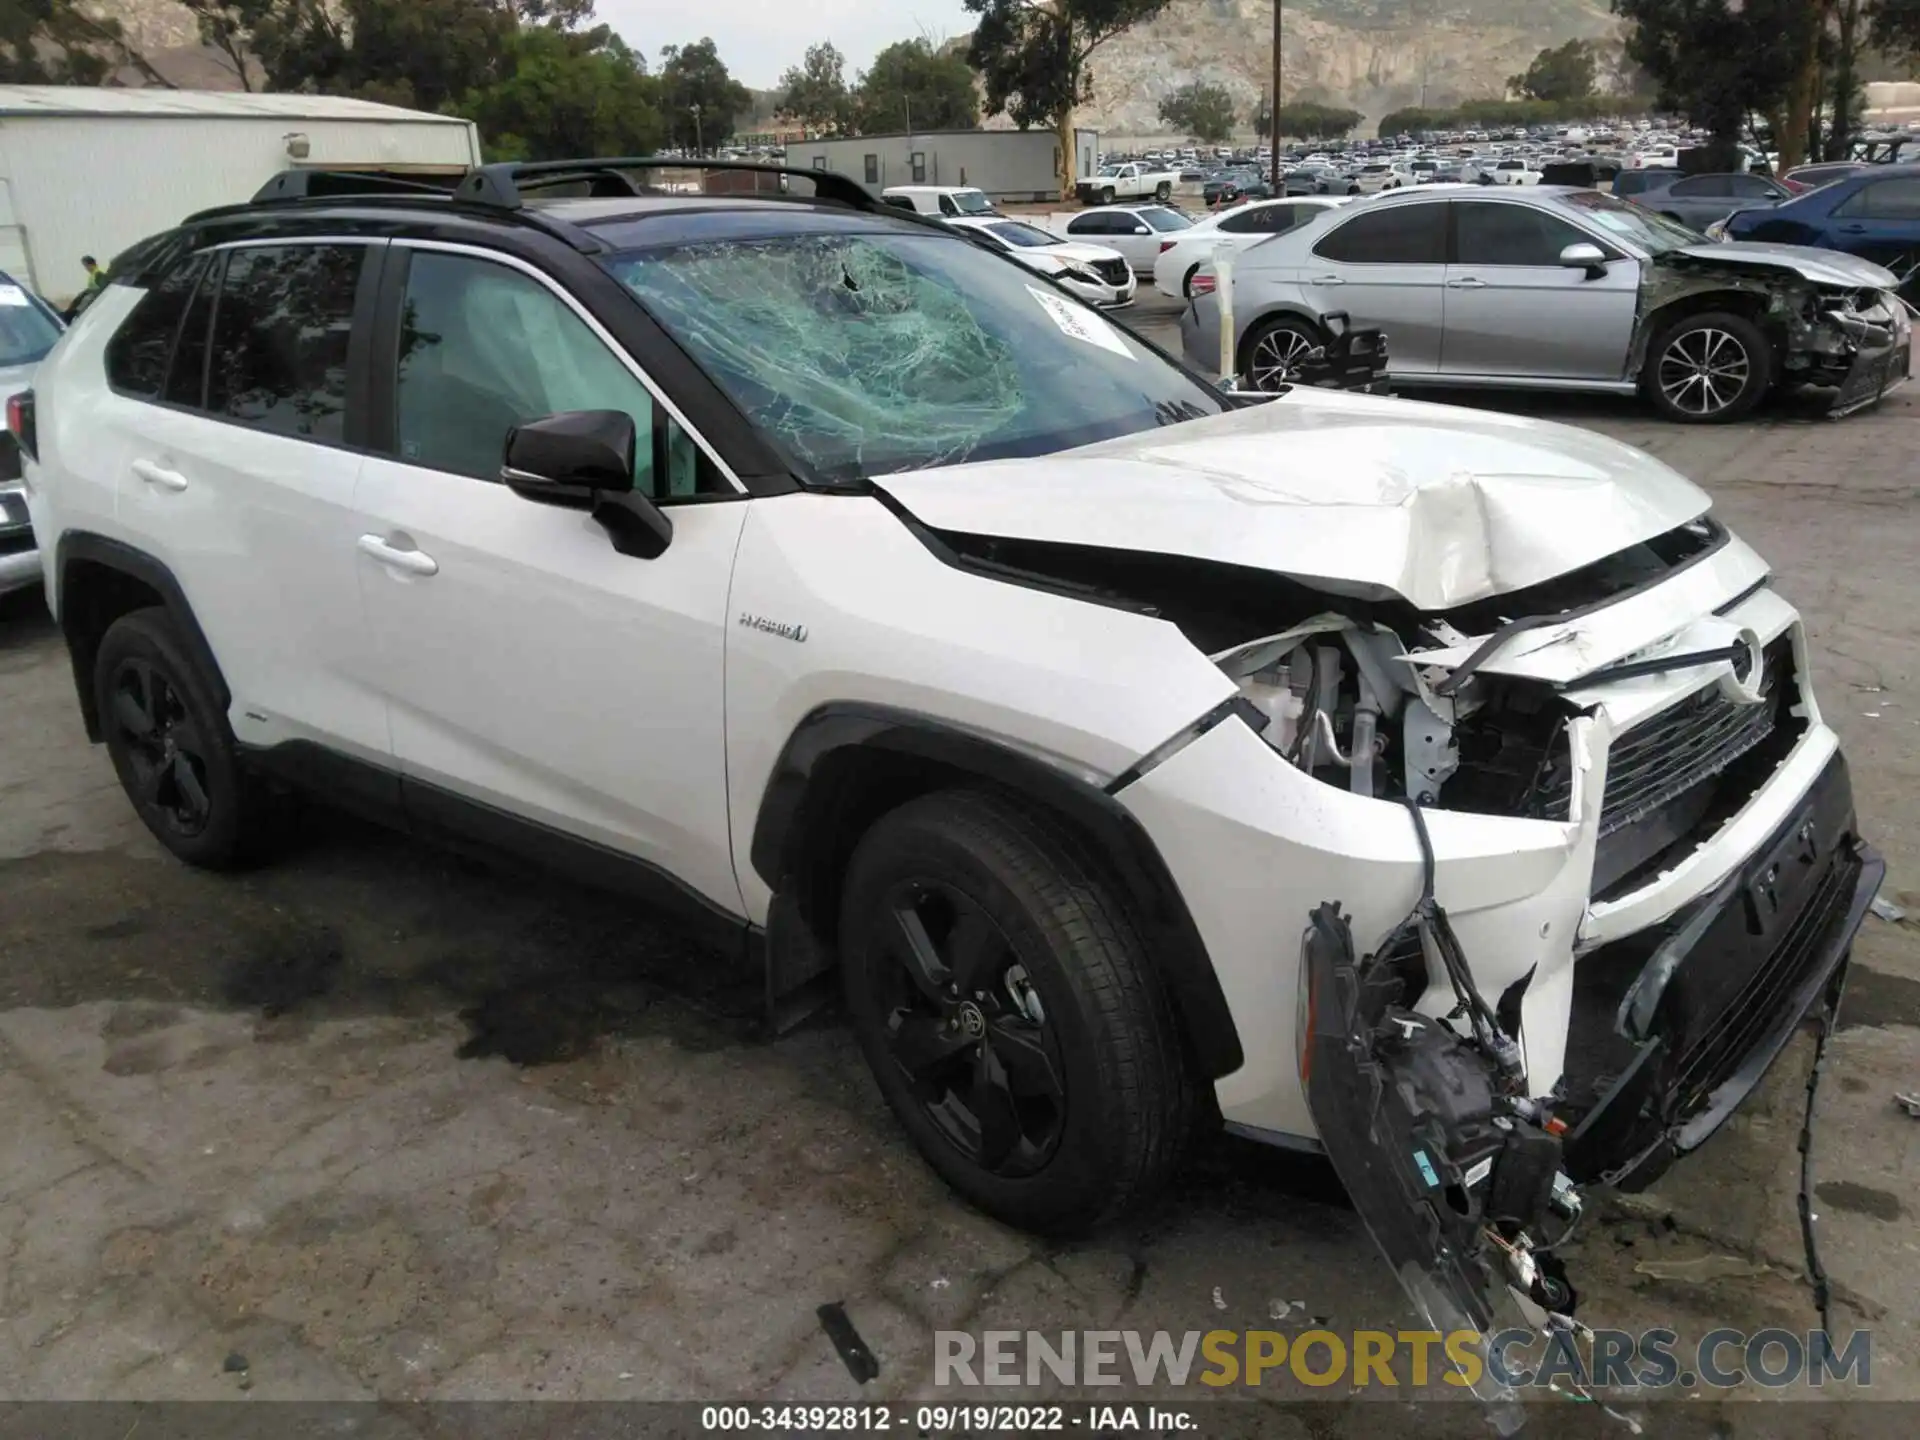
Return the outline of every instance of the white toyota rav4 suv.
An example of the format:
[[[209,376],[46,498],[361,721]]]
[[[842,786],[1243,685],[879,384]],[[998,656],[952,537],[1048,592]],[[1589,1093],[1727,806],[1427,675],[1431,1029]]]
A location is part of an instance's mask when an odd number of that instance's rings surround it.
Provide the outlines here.
[[[603,164],[483,168],[447,196],[285,194],[194,218],[136,251],[44,365],[16,417],[33,520],[86,718],[147,826],[181,860],[218,868],[257,859],[291,789],[384,815],[420,833],[518,852],[650,897],[764,975],[777,1014],[836,984],[880,1088],[915,1144],[956,1189],[1000,1217],[1049,1230],[1086,1226],[1147,1194],[1200,1123],[1331,1158],[1406,1288],[1437,1328],[1488,1327],[1514,1294],[1537,1317],[1572,1303],[1550,1252],[1591,1184],[1639,1185],[1718,1127],[1837,980],[1883,867],[1857,835],[1846,768],[1809,688],[1806,632],[1759,557],[1710,516],[1708,497],[1657,460],[1591,433],[1507,416],[1306,389],[1256,398],[1221,391],[1025,268],[831,177],[710,169],[705,194],[663,194]]]

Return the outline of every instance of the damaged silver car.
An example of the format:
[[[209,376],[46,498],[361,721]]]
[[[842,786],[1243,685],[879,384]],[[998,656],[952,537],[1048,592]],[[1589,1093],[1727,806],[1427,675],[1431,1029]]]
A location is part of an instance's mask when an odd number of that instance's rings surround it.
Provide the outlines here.
[[[1827,392],[1835,416],[1869,405],[1910,377],[1911,319],[1891,273],[1860,258],[1828,250],[1778,244],[1716,243],[1672,220],[1595,190],[1543,186],[1495,193],[1464,187],[1382,195],[1260,244],[1233,260],[1231,295],[1237,373],[1249,387],[1271,389],[1288,383],[1298,360],[1323,340],[1325,316],[1338,310],[1389,335],[1391,377],[1398,385],[1498,387],[1641,393],[1666,417],[1683,422],[1725,422],[1748,414],[1777,388],[1810,386]],[[1201,293],[1181,317],[1186,355],[1196,363],[1219,368],[1220,298]]]

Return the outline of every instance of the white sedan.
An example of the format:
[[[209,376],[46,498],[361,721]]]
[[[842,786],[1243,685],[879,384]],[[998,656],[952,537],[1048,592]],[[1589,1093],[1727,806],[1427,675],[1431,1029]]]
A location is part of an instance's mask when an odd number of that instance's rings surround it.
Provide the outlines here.
[[[1153,267],[1155,289],[1175,300],[1191,298],[1193,275],[1220,253],[1234,253],[1302,225],[1329,209],[1348,203],[1348,197],[1295,197],[1283,199],[1253,201],[1211,217],[1164,241]]]
[[[1098,307],[1112,309],[1133,304],[1137,283],[1131,264],[1117,251],[1104,246],[1067,241],[1025,222],[1004,217],[950,217],[945,223],[966,231],[1032,269],[1051,278],[1074,295]]]
[[[1139,275],[1150,275],[1164,241],[1190,229],[1196,223],[1189,216],[1169,206],[1147,204],[1127,206],[1118,205],[1087,210],[1073,216],[1065,225],[1065,238],[1071,241],[1107,246],[1121,253]]]

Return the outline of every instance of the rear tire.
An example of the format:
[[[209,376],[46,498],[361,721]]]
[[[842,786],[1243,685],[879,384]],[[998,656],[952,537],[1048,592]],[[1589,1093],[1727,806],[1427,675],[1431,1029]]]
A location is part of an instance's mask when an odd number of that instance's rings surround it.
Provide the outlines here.
[[[960,789],[921,797],[881,819],[858,845],[847,874],[840,924],[843,985],[853,1028],[884,1097],[927,1161],[961,1196],[1010,1224],[1049,1233],[1082,1232],[1145,1198],[1162,1183],[1182,1155],[1195,1115],[1194,1091],[1169,1002],[1122,899],[1089,863],[1077,839],[1046,817],[995,796]]]
[[[136,813],[165,848],[182,861],[201,868],[228,871],[257,863],[270,853],[276,829],[273,796],[241,765],[237,745],[210,683],[193,662],[166,610],[156,607],[129,613],[110,625],[98,648],[94,674],[95,701],[110,758]]]
[[[1750,414],[1766,395],[1774,376],[1773,349],[1758,326],[1741,315],[1711,311],[1681,320],[1663,330],[1649,347],[1641,382],[1643,393],[1664,417],[1682,423],[1728,423]]]
[[[1156,202],[1164,205],[1170,201],[1172,191],[1170,184],[1163,182],[1156,187],[1155,196]]]
[[[1193,281],[1200,267],[1198,263],[1190,267],[1183,278],[1182,285],[1183,298],[1191,300],[1193,296]]]
[[[1099,204],[1103,205],[1110,205],[1114,203],[1115,197],[1115,191],[1110,187],[1102,189],[1099,193]]]
[[[1251,330],[1242,343],[1238,370],[1245,387],[1272,393],[1291,383],[1306,352],[1326,344],[1326,338],[1312,322],[1300,317],[1281,316],[1260,323]]]

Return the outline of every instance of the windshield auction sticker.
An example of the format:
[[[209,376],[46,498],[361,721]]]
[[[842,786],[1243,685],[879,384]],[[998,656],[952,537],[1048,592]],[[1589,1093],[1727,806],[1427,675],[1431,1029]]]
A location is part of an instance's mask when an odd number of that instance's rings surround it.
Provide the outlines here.
[[[1130,360],[1135,358],[1111,325],[1100,317],[1079,308],[1060,296],[1048,293],[1028,285],[1028,292],[1048,315],[1062,332],[1072,338],[1101,347]]]

